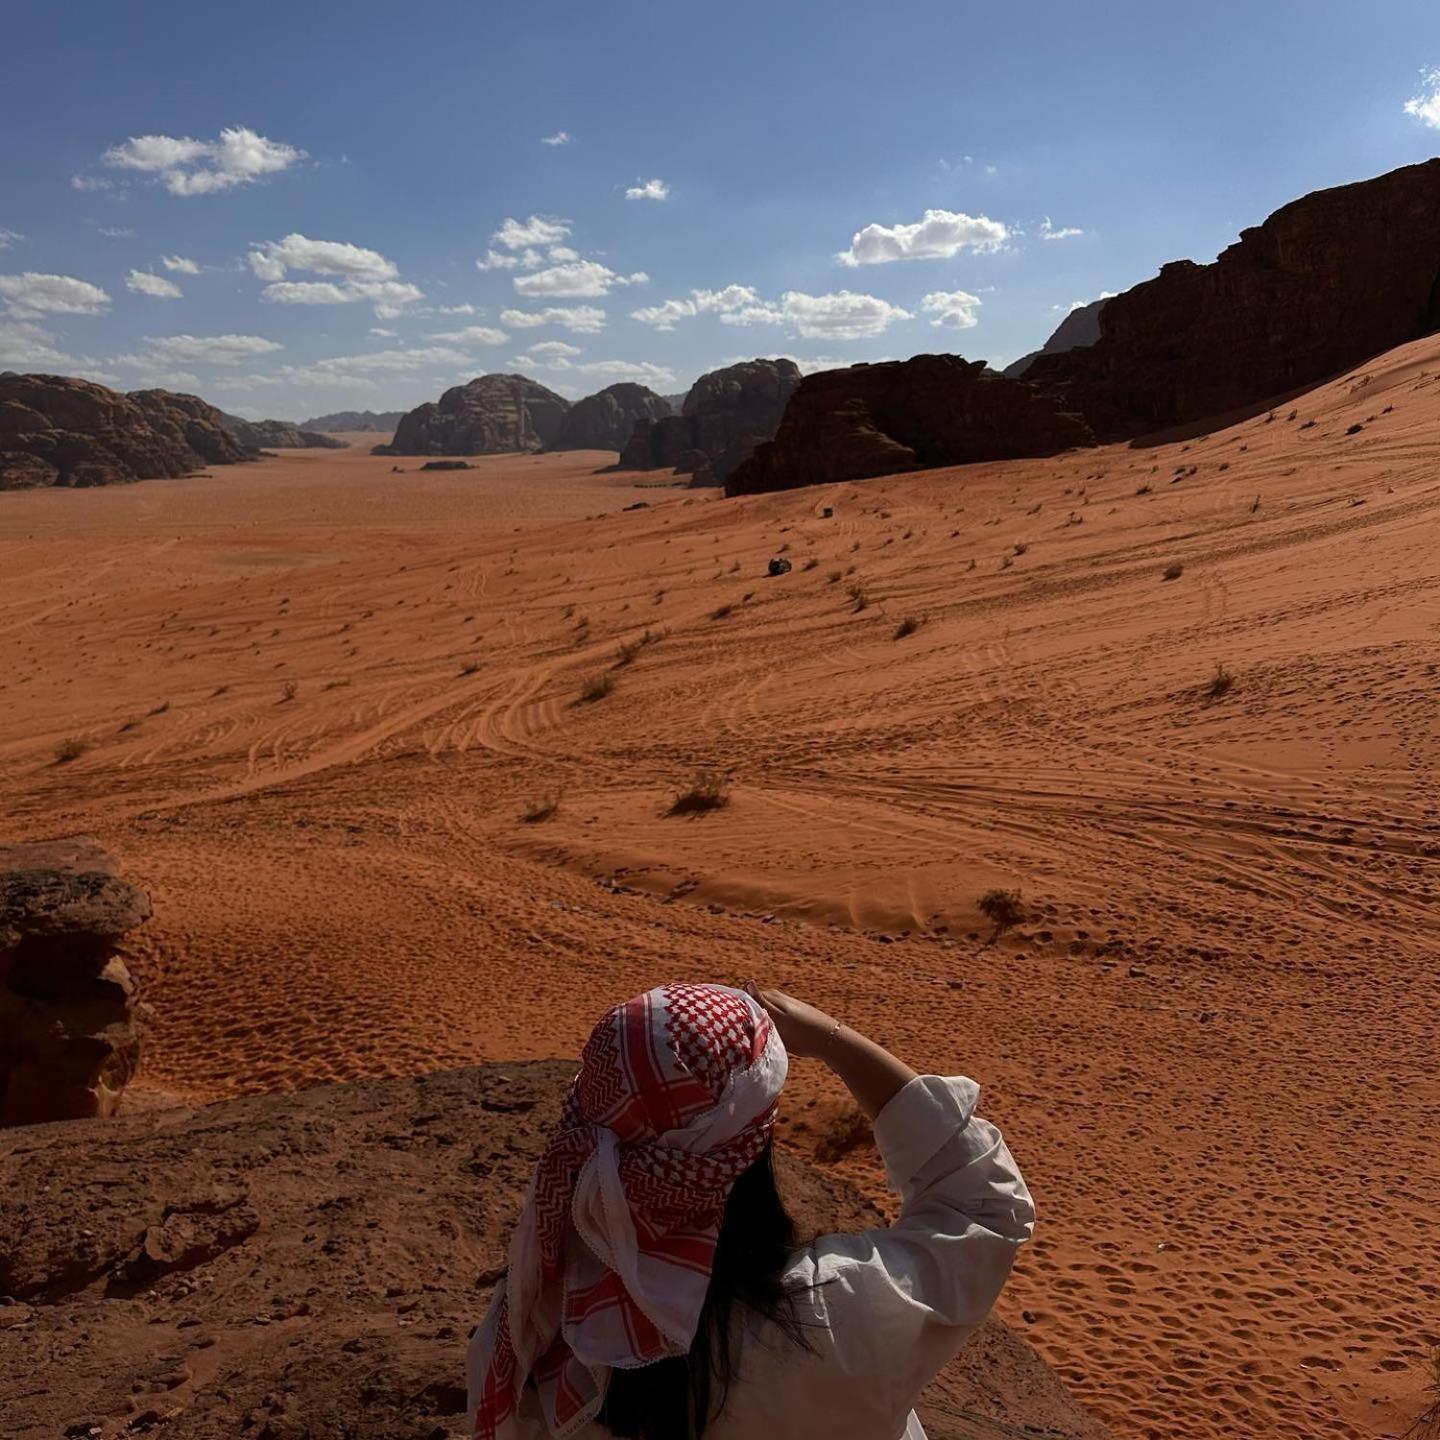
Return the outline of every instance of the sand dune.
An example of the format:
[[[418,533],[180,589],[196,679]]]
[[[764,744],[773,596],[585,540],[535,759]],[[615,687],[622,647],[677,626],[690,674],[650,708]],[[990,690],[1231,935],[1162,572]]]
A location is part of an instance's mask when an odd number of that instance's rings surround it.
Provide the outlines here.
[[[1431,693],[1440,654],[1440,340],[1411,345],[1279,409],[1203,438],[731,500],[595,470],[602,455],[493,458],[461,474],[399,474],[363,449],[291,455],[206,478],[0,497],[0,805],[18,838],[88,828],[122,853],[157,909],[131,960],[157,1013],[147,1072],[151,1089],[202,1098],[485,1059],[572,1054],[601,1005],[671,975],[770,979],[867,1026],[922,1066],[975,1072],[1034,1184],[1043,1220],[1003,1307],[1118,1435],[1155,1437],[1398,1435],[1416,1409],[1423,1354],[1440,1340],[1440,1100],[1435,908],[1440,888],[1440,756]],[[800,1066],[784,1126],[804,1146],[833,1127],[839,1092]],[[732,773],[732,804],[702,818],[666,816],[676,789],[700,766]],[[977,901],[993,885],[1021,889],[1028,918],[994,939]],[[563,796],[553,820],[526,825],[521,811],[546,790]],[[860,1148],[839,1168],[873,1182],[875,1154]],[[585,680],[605,673],[614,692],[580,703]],[[795,569],[768,579],[765,562],[783,551]],[[88,748],[61,764],[54,749],[72,737]]]

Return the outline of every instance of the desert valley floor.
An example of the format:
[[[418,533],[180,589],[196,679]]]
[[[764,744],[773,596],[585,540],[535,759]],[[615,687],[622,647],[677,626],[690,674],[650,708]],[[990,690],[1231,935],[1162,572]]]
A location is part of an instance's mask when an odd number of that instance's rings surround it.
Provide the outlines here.
[[[155,1014],[139,1103],[215,1097],[498,1058],[572,1055],[603,1006],[666,978],[759,979],[812,999],[874,1033],[918,1066],[977,1075],[1035,1190],[1042,1220],[1001,1306],[1120,1437],[1398,1435],[1415,1411],[1424,1356],[1440,1341],[1440,992],[1436,916],[1440,878],[1440,341],[1429,339],[1239,424],[1195,438],[731,500],[645,475],[597,474],[607,454],[490,458],[454,474],[367,454],[370,441],[122,488],[0,494],[0,812],[13,839],[90,831],[115,849],[156,907],[130,958]],[[809,1150],[843,1119],[838,1089],[799,1064],[784,1117],[786,1139]],[[700,768],[731,775],[731,805],[703,817],[666,814],[676,791]],[[995,885],[1022,890],[1027,919],[995,937],[976,900]],[[835,1163],[873,1185],[875,1152],[859,1145]],[[546,793],[560,801],[553,818],[528,824],[523,812]],[[604,675],[614,690],[584,702],[581,687]]]

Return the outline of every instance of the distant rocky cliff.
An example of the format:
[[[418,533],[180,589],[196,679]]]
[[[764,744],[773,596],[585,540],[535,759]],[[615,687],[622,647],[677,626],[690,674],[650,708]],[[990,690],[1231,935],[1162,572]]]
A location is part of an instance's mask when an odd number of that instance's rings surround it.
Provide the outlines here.
[[[374,447],[374,454],[401,456],[424,455],[475,455],[535,451],[553,444],[559,433],[570,402],[536,382],[520,375],[489,374],[445,391],[438,402],[427,402],[401,417],[391,443]]]
[[[806,377],[790,400],[774,441],[761,445],[726,481],[726,494],[737,495],[985,460],[1045,455],[1094,442],[1089,427],[1080,417],[1062,412],[1026,384],[989,371],[983,361],[969,362],[952,355],[922,355],[911,359],[822,372]]]
[[[299,422],[302,430],[321,432],[359,432],[370,431],[388,433],[393,431],[405,412],[373,412],[365,410],[335,412]]]
[[[637,423],[617,462],[620,470],[670,469],[692,474],[699,483],[723,482],[759,444],[774,436],[787,402],[800,383],[800,373],[793,361],[756,359],[702,375],[686,396],[682,415]]]
[[[463,1354],[506,1262],[506,1243],[536,1159],[554,1125],[574,1063],[496,1064],[418,1078],[336,1085],[188,1108],[0,1132],[0,1378],[0,1432],[9,1440],[112,1440],[148,1432],[176,1440],[438,1440],[468,1436]],[[993,1318],[929,1388],[918,1408],[932,1440],[1106,1440],[1103,1428],[1082,1412],[1024,1339]],[[806,1234],[878,1224],[878,1213],[849,1188],[782,1153],[781,1185]],[[755,1440],[799,1440],[761,1432]]]
[[[187,475],[208,465],[228,464],[255,457],[255,452],[226,433],[219,410],[196,397],[159,390],[136,391],[126,395],[72,376],[0,373],[0,490],[55,485],[81,487]]]
[[[1025,375],[1036,359],[1043,355],[1055,354],[1094,344],[1100,337],[1100,313],[1112,297],[1106,296],[1076,307],[1070,311],[1040,349],[1023,356],[1004,368],[1002,372],[1008,378],[1019,378]]]
[[[346,442],[318,432],[304,429],[288,421],[269,419],[253,422],[221,411],[221,424],[240,444],[257,449],[302,448],[346,448]]]
[[[549,448],[556,450],[594,449],[619,451],[626,445],[638,420],[657,420],[671,415],[671,407],[665,399],[647,388],[633,383],[619,383],[578,401],[565,413],[558,435]]]

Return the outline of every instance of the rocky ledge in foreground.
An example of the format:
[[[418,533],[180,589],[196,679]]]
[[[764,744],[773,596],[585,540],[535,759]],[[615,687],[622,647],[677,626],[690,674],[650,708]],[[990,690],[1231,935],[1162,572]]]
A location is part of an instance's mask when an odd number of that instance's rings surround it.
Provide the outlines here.
[[[1059,411],[1055,404],[1025,384],[953,355],[921,355],[905,361],[853,366],[805,377],[791,399],[774,440],[760,446],[726,481],[726,495],[739,495],[987,460],[1042,456],[1095,442],[1088,425],[1080,417]]]
[[[0,1295],[0,1428],[8,1440],[115,1439],[155,1430],[174,1440],[441,1440],[468,1436],[463,1385],[463,1350],[505,1262],[504,1243],[574,1064],[491,1065],[419,1078],[359,1083],[123,1117],[102,1127],[79,1122],[0,1134]],[[1104,1440],[1106,1431],[1080,1411],[1027,1343],[993,1320],[929,1390],[920,1410],[932,1440]],[[879,1218],[853,1191],[801,1163],[783,1164],[783,1186],[806,1231],[865,1226]]]
[[[146,893],[119,876],[115,859],[88,836],[71,839],[0,847],[0,1126],[113,1115],[138,1064],[140,1048],[139,1017],[134,982],[115,949],[123,937],[151,915]]]
[[[256,452],[234,439],[223,429],[221,411],[194,396],[153,389],[123,394],[85,380],[61,375],[0,373],[0,490],[51,486],[80,487],[184,476],[211,464],[228,464],[257,457]]]

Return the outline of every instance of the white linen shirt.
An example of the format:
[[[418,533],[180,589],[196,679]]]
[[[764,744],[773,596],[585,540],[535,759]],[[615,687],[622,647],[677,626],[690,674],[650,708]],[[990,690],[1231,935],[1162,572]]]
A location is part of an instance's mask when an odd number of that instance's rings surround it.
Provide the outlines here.
[[[878,1115],[873,1129],[890,1184],[903,1200],[899,1216],[890,1227],[822,1237],[793,1256],[783,1280],[793,1290],[808,1346],[802,1349],[767,1321],[749,1321],[740,1340],[738,1370],[720,1415],[706,1427],[705,1440],[748,1440],[768,1436],[807,1440],[924,1440],[925,1432],[912,1409],[922,1390],[986,1319],[1009,1273],[1017,1247],[1032,1231],[1035,1211],[1027,1188],[997,1128],[973,1114],[980,1093],[974,1080],[920,1075],[904,1086]],[[479,1394],[494,1306],[470,1346],[469,1393]],[[533,1391],[525,1392],[518,1421],[523,1440],[549,1440]],[[608,1440],[609,1431],[592,1422],[575,1433],[575,1440]]]

